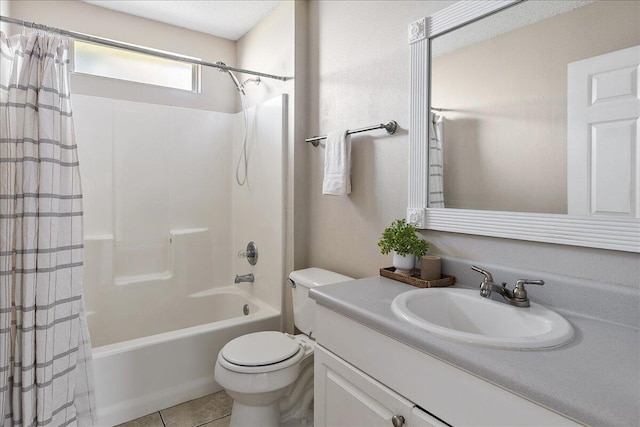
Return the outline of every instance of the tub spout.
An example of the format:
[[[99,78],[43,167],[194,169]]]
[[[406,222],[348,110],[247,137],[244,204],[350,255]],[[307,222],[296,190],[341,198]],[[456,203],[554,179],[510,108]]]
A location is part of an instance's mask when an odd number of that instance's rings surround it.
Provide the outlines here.
[[[236,284],[243,282],[254,282],[254,277],[253,273],[248,273],[250,274],[240,275],[236,275],[234,282]]]

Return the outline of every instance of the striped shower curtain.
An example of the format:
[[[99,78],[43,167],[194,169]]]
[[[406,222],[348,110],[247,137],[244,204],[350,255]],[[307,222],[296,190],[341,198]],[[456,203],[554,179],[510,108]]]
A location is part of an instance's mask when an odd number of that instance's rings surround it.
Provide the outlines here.
[[[91,351],[82,292],[83,235],[82,224],[82,199],[70,99],[67,42],[58,36],[36,33],[8,38],[0,31],[0,349],[0,426],[60,426],[91,425],[95,417],[91,364]]]
[[[443,165],[443,120],[442,116],[435,113],[431,113],[431,117],[429,133],[429,177],[428,181],[429,193],[429,207],[434,208],[445,208],[445,203],[443,185],[444,174]]]

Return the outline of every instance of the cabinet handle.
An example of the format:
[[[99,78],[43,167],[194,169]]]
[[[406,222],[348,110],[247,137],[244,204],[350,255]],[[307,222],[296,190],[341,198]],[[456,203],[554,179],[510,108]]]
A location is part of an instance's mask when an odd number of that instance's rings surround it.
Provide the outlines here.
[[[405,418],[401,415],[394,415],[391,420],[392,422],[393,427],[402,427],[405,423]]]

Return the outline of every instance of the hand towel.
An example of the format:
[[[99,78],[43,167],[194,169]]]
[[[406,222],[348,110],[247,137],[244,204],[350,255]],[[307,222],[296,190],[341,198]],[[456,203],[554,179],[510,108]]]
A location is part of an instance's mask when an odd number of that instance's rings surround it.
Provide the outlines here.
[[[351,145],[350,138],[346,130],[330,132],[327,136],[327,141],[325,147],[324,179],[323,182],[323,194],[330,195],[345,195],[350,194],[351,190],[350,168],[351,164]]]

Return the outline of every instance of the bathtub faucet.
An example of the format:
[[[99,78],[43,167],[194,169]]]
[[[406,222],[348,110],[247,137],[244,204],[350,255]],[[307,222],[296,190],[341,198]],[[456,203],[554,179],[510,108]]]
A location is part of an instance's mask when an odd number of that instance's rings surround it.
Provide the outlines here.
[[[240,275],[236,275],[234,282],[236,284],[243,282],[254,282],[254,277],[253,273],[248,273],[250,274]]]

